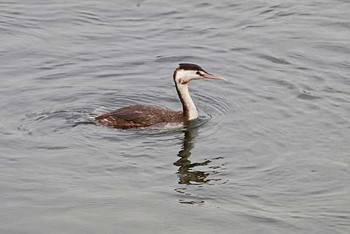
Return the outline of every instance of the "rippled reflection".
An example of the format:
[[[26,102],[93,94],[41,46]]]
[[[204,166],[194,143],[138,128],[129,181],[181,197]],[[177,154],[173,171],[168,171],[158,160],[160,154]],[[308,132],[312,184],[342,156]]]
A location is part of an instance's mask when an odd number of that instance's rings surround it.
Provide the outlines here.
[[[173,164],[179,167],[177,173],[179,177],[179,184],[183,184],[206,183],[209,181],[206,177],[210,174],[204,171],[194,170],[196,168],[194,167],[207,165],[212,161],[206,160],[202,162],[192,162],[188,159],[191,155],[191,151],[194,147],[196,137],[198,132],[197,129],[188,129],[185,131],[184,138],[182,148],[179,152],[177,156],[181,157]]]
[[[212,160],[221,159],[221,157],[215,158],[211,160],[205,159],[204,161],[194,162],[190,160],[191,152],[195,145],[197,134],[198,136],[198,126],[189,126],[184,132],[184,137],[182,146],[180,150],[177,155],[180,158],[173,164],[178,167],[177,173],[179,180],[179,184],[191,185],[196,184],[198,185],[221,180],[220,178],[208,178],[209,175],[217,175],[219,170],[221,169],[221,166],[210,166]]]
[[[218,165],[211,165],[214,161],[223,159],[222,157],[218,157],[210,159],[206,159],[197,162],[193,162],[190,158],[193,148],[195,147],[196,139],[198,135],[198,126],[194,127],[192,126],[185,130],[184,133],[183,143],[181,149],[177,155],[180,158],[173,164],[178,167],[177,174],[179,179],[178,183],[185,187],[179,187],[174,190],[178,193],[181,194],[179,202],[183,204],[203,204],[207,198],[199,195],[194,195],[195,191],[190,191],[188,185],[199,185],[191,188],[196,188],[201,187],[201,185],[225,184],[227,181],[222,182],[222,178],[217,177],[223,169],[224,164]]]

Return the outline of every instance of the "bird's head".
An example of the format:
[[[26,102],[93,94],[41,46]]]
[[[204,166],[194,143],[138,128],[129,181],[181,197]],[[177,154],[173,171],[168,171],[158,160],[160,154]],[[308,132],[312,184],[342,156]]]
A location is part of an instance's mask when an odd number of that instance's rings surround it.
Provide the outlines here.
[[[185,63],[180,63],[178,69],[177,67],[175,71],[173,77],[176,84],[184,85],[188,83],[190,81],[196,79],[209,79],[224,80],[224,78],[219,76],[213,75],[207,72],[199,66],[195,64]]]

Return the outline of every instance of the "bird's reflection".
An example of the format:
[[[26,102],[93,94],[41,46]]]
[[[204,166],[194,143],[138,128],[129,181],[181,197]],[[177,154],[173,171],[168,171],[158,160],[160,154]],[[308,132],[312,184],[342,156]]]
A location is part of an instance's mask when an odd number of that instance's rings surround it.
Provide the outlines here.
[[[173,164],[179,167],[177,173],[179,177],[179,184],[202,184],[211,181],[207,178],[210,173],[206,172],[197,170],[194,169],[198,166],[203,166],[207,165],[212,161],[206,160],[202,162],[191,162],[189,159],[191,155],[191,150],[194,148],[195,142],[198,132],[197,128],[189,128],[185,130],[182,148],[177,155],[180,158]]]
[[[222,178],[218,178],[220,171],[226,170],[224,168],[225,163],[218,165],[210,165],[214,161],[219,162],[223,157],[210,158],[210,160],[206,159],[204,161],[196,162],[191,161],[190,158],[193,149],[195,145],[197,134],[198,136],[198,126],[196,127],[188,127],[184,132],[184,137],[182,146],[180,150],[177,155],[180,158],[173,164],[178,167],[177,173],[179,180],[178,182],[181,186],[175,189],[176,192],[180,194],[180,198],[179,202],[182,204],[202,204],[206,201],[206,196],[200,195],[196,189],[196,188],[201,187],[205,184],[209,185],[218,184],[224,184],[228,181],[222,181]],[[187,187],[187,185],[200,185],[193,187]]]

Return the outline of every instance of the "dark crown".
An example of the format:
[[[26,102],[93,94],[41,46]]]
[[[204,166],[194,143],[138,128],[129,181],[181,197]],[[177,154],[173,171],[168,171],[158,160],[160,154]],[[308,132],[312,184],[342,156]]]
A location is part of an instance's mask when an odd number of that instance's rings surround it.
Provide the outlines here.
[[[179,69],[188,70],[202,71],[205,72],[204,69],[202,69],[199,65],[188,63],[180,63],[179,65]]]

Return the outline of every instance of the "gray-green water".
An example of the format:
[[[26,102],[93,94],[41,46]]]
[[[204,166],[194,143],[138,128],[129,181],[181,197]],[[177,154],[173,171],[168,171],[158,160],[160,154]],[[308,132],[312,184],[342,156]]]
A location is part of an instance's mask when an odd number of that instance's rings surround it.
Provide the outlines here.
[[[350,1],[313,0],[261,1],[106,1],[89,0],[85,1],[0,1],[0,233],[260,233],[350,233],[350,103]],[[201,126],[187,130],[160,130],[124,131],[91,124],[90,117],[98,113],[137,103],[153,104],[174,109],[181,109],[173,86],[172,73],[180,62],[197,63],[210,72],[226,77],[228,81],[195,81],[190,84],[191,93],[203,118]]]

